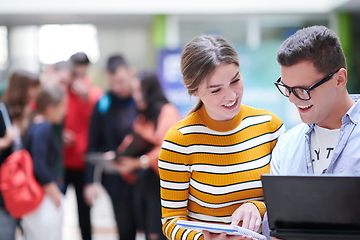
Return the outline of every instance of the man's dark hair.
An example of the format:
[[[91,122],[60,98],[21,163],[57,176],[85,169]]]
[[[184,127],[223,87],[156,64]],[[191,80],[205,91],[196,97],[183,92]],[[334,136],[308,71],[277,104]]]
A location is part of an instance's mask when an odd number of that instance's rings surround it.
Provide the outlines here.
[[[74,54],[70,57],[69,61],[74,65],[89,65],[90,63],[90,61],[87,55],[83,52],[79,52]]]
[[[294,34],[285,40],[278,51],[277,58],[278,63],[283,66],[292,66],[303,61],[311,61],[320,73],[328,74],[335,71],[340,68],[346,68],[346,60],[338,36],[331,30],[323,26],[316,25],[299,30]]]
[[[113,55],[108,58],[106,69],[109,73],[114,74],[116,71],[118,67],[125,66],[123,67],[128,67],[128,65],[125,59],[122,55],[116,54],[118,55]]]

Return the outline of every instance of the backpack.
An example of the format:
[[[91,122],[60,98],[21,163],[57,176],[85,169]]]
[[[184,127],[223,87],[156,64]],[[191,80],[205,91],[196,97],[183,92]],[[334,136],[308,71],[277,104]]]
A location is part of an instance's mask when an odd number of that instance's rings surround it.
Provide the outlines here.
[[[29,152],[23,148],[15,151],[6,158],[0,169],[0,188],[4,201],[5,207],[12,217],[16,218],[20,218],[24,215],[29,213],[36,209],[40,204],[44,196],[44,191],[41,185],[35,179],[33,168],[33,161]],[[9,127],[11,123],[4,103],[0,103],[0,107],[6,127]]]
[[[5,162],[1,165],[0,174],[0,187],[3,196],[5,207],[13,218],[20,218],[24,215],[31,212],[37,208],[42,201],[44,195],[44,191],[41,185],[35,179],[33,171],[33,162],[28,150],[22,149],[12,153],[11,155],[6,158]]]

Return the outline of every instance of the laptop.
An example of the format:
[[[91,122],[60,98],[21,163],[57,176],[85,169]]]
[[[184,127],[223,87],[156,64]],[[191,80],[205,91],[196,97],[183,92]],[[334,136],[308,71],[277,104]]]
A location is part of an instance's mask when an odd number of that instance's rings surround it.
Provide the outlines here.
[[[270,235],[281,239],[300,240],[323,240],[334,239],[338,240],[353,239],[360,239],[360,177],[348,176],[334,176],[330,175],[314,176],[291,176],[269,175],[262,175],[261,179],[262,181],[265,202],[267,206],[267,212],[269,220]]]

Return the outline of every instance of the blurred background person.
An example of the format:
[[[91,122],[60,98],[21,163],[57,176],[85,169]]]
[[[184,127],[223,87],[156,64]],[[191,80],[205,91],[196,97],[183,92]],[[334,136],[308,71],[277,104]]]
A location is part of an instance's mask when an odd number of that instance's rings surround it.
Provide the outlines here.
[[[90,79],[87,75],[89,66],[90,65],[90,61],[86,53],[82,52],[78,52],[72,55],[71,55],[69,60],[72,64],[73,66],[73,70],[75,78],[83,79],[86,78],[90,81]]]
[[[70,62],[68,61],[60,61],[46,67],[44,73],[43,71],[40,75],[40,80],[42,84],[53,84],[65,90],[67,89],[71,82],[73,77],[72,66]]]
[[[36,179],[44,189],[45,195],[39,207],[34,211],[26,215],[22,219],[21,224],[23,228],[24,235],[26,240],[61,240],[63,209],[63,194],[60,189],[63,181],[59,181],[60,177],[58,171],[60,165],[62,164],[59,157],[62,153],[61,144],[61,140],[58,135],[54,134],[53,127],[54,124],[60,124],[63,120],[66,110],[66,96],[64,91],[56,86],[51,84],[46,84],[39,93],[36,100],[36,112],[28,129],[25,135],[25,139],[26,147],[32,157],[34,164],[34,172]]]
[[[136,107],[134,99],[132,98],[133,88],[133,83],[135,76],[135,71],[129,67],[123,56],[119,55],[112,55],[107,62],[107,74],[110,85],[109,91],[99,100],[94,108],[91,119],[89,137],[88,153],[115,151],[122,142],[126,135],[130,133],[133,122],[136,116]],[[120,240],[134,240],[136,236],[136,229],[135,214],[133,210],[133,186],[126,181],[121,174],[115,173],[103,172],[101,176],[101,182],[109,195],[112,203],[114,213]],[[87,202],[90,206],[94,203],[97,193],[96,187],[93,183],[94,179],[94,166],[91,164],[87,164],[87,184],[85,188],[85,197]]]
[[[156,74],[151,71],[143,71],[138,75],[139,79],[136,83],[133,96],[135,100],[138,113],[138,115],[133,124],[132,133],[128,135],[118,149],[118,151],[121,155],[113,166],[119,171],[122,176],[134,175],[136,178],[135,208],[138,213],[138,217],[145,232],[145,236],[147,240],[155,240],[166,239],[162,232],[160,194],[160,179],[158,173],[158,157],[161,146],[166,133],[171,127],[180,120],[180,114],[178,110],[174,105],[169,103],[162,90]]]
[[[2,100],[6,107],[13,126],[13,129],[6,129],[3,116],[0,117],[0,166],[4,161],[13,151],[20,149],[22,147],[22,143],[18,142],[14,142],[15,136],[18,133],[22,138],[28,126],[31,112],[29,104],[36,97],[40,83],[39,79],[35,74],[22,70],[18,70],[13,72],[10,76],[7,88],[5,90]],[[15,240],[16,220],[7,211],[3,201],[2,195],[0,190],[0,240]]]
[[[66,93],[67,93],[68,88],[73,80],[73,75],[72,64],[68,61],[60,61],[53,64],[47,66],[44,72],[40,74],[40,80],[43,86],[50,85],[55,86],[61,89]],[[63,135],[63,126],[64,124],[62,120],[60,123],[56,123],[52,124],[52,130],[53,132],[58,138],[63,140],[59,142],[61,150],[64,144]],[[60,190],[65,194],[66,188],[64,180],[65,176],[64,175],[64,167],[62,163],[57,166],[57,171],[59,175],[58,179],[59,183]],[[59,154],[57,162],[63,162],[63,154]],[[36,107],[34,105],[34,110]]]
[[[99,100],[103,93],[101,89],[93,84],[86,75],[87,68],[90,62],[85,53],[76,53],[70,57],[69,61],[73,75],[70,81],[67,81],[66,89],[68,100],[67,107],[67,111],[64,122],[63,129],[64,151],[63,160],[65,171],[64,177],[66,187],[70,184],[74,186],[76,194],[77,205],[79,224],[83,240],[92,240],[90,212],[90,207],[85,201],[84,195],[85,175],[85,155],[88,145],[88,137],[91,115],[96,102]]]

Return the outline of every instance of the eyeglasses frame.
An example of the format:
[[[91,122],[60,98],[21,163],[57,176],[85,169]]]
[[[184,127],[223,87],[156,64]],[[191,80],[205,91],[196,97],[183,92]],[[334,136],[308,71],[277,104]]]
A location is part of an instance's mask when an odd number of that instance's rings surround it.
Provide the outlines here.
[[[336,72],[331,73],[311,86],[307,88],[301,87],[289,87],[282,83],[281,82],[281,77],[279,77],[277,81],[274,83],[277,88],[280,92],[280,93],[286,97],[290,97],[290,93],[292,93],[299,99],[307,101],[311,99],[310,91],[314,90],[314,89],[328,81],[333,77],[333,75],[337,73],[341,68],[340,68],[335,71]],[[296,92],[292,89],[301,89],[306,91],[308,95],[308,98],[305,99],[298,96]],[[281,91],[279,87],[280,86],[284,87],[289,91],[289,95],[288,96]]]

